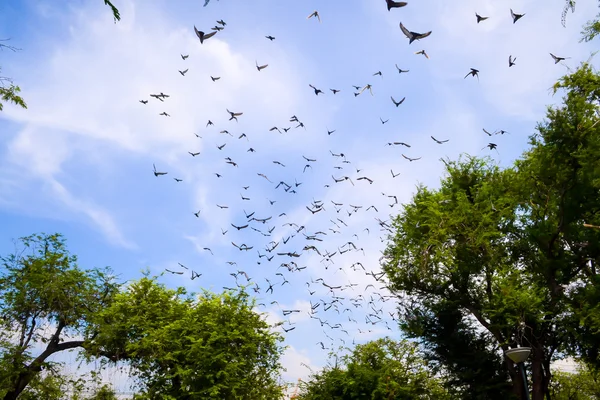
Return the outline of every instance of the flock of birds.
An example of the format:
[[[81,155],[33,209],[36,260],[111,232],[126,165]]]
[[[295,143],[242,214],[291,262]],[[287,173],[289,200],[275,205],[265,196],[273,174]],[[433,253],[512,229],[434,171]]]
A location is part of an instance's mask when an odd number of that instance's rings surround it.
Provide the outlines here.
[[[281,167],[283,178],[270,176],[260,171],[251,172],[255,179],[240,188],[240,198],[233,204],[214,204],[210,210],[193,210],[190,217],[200,218],[204,213],[213,214],[224,209],[235,208],[238,222],[220,227],[220,234],[231,239],[231,249],[225,258],[236,252],[246,260],[245,267],[238,266],[236,261],[227,261],[235,286],[245,286],[254,291],[264,307],[279,306],[282,322],[278,323],[286,333],[297,328],[289,317],[306,312],[310,318],[318,322],[329,342],[322,340],[316,343],[323,350],[335,348],[336,341],[345,346],[347,340],[360,334],[379,333],[391,330],[398,317],[393,302],[385,303],[395,298],[388,290],[384,276],[378,266],[363,265],[375,261],[367,256],[360,240],[378,231],[380,235],[379,239],[383,244],[392,230],[388,212],[399,204],[398,195],[382,192],[378,204],[355,204],[350,197],[326,201],[314,199],[304,206],[306,215],[300,220],[290,220],[289,209],[277,209],[277,200],[268,200],[273,213],[268,215],[255,211],[246,212],[254,203],[251,188],[255,185],[267,185],[274,193],[299,194],[304,187],[298,179],[320,168],[326,180],[325,190],[338,185],[351,185],[359,196],[362,191],[361,185],[375,185],[375,179],[364,171],[353,166],[350,157],[340,151],[329,150],[327,157],[334,167],[328,172],[316,156],[298,154],[299,169],[292,170],[279,160],[272,160],[273,165]],[[212,151],[224,151],[224,162],[234,168],[243,165],[244,160],[234,159],[225,152],[237,143],[248,143],[247,158],[257,151],[246,133],[233,133],[238,122],[244,118],[244,111],[225,109],[223,114],[228,116],[228,125],[219,127],[209,119],[206,124],[207,133],[229,139]],[[269,301],[268,296],[286,289],[292,279],[297,282],[304,275],[309,308],[284,308],[275,300]],[[221,19],[209,30],[200,30],[194,25],[194,31],[200,46],[227,28],[227,23]],[[264,128],[273,133],[286,134],[293,129],[306,129],[304,122],[293,114],[286,123]],[[400,21],[400,30],[411,43],[429,38],[433,31],[419,32],[411,31]],[[181,263],[178,268],[165,269],[167,273],[179,275],[188,274],[192,280],[202,277],[202,273]],[[319,88],[312,84],[307,84],[316,96],[346,92],[343,88]],[[372,84],[353,86],[352,95],[356,97],[367,94],[374,96]],[[149,94],[155,101],[167,104],[171,95],[161,92]],[[170,178],[169,171],[153,166],[153,175],[158,178]],[[326,228],[313,230],[305,221],[316,220],[330,225]],[[387,10],[405,7],[408,3],[386,0]],[[482,130],[489,138],[509,133],[503,130]],[[314,278],[306,275],[318,269],[329,272],[329,276]],[[255,63],[258,73],[268,73],[269,63]],[[394,140],[385,146],[401,146],[410,150],[411,144]],[[392,94],[391,101],[397,109],[405,102],[406,96],[397,100]],[[321,15],[315,10],[306,19],[321,22]],[[465,76],[479,79],[479,69],[472,68]],[[447,143],[450,139],[430,137],[438,146]],[[423,159],[401,153],[402,157],[411,163]],[[511,10],[513,24],[525,17]],[[482,23],[491,17],[476,14],[476,24]],[[203,157],[199,151],[189,151],[190,158]],[[509,55],[508,66],[515,67],[516,57]],[[392,169],[388,178],[393,180],[401,174]],[[360,218],[358,231],[350,229],[357,224],[348,220]],[[497,152],[497,143],[490,142],[486,147]],[[568,59],[550,54],[556,63]],[[430,59],[425,49],[414,53]],[[214,172],[217,179],[227,179],[224,173]],[[396,64],[398,74],[410,73]],[[203,247],[202,251],[214,255],[211,247]],[[189,68],[178,70],[183,77],[188,73]],[[277,38],[269,34],[264,37],[271,42]],[[182,62],[187,62],[189,55],[181,54]],[[221,76],[209,76],[213,82],[220,80]],[[172,176],[177,183],[183,182],[183,178]],[[365,285],[364,277],[372,278],[372,282]],[[254,272],[250,270],[252,264],[260,265]],[[327,136],[337,131],[326,128]],[[159,116],[172,117],[165,110]],[[382,76],[382,71],[376,71],[373,76]],[[141,104],[148,104],[149,99],[141,99]],[[356,309],[361,309],[363,313],[359,318]],[[203,136],[193,133],[202,141]],[[232,285],[223,289],[235,289]],[[339,330],[337,334],[332,334],[332,330]],[[380,118],[382,124],[389,122]],[[267,276],[256,276],[265,272]]]

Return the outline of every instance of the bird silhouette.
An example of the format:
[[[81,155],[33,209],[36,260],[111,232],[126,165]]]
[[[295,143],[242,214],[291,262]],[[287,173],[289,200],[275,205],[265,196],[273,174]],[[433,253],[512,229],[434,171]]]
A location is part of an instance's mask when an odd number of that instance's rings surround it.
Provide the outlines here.
[[[512,9],[510,9],[511,16],[513,19],[513,24],[515,23],[525,15],[526,14],[518,14],[514,13]]]
[[[400,8],[405,6],[409,3],[405,2],[389,0],[386,0],[387,8],[389,12],[392,8]]]
[[[416,40],[420,40],[429,36],[433,32],[431,31],[424,33],[419,33],[410,31],[400,22],[399,26],[401,30],[404,34],[409,40],[409,44]]]
[[[476,13],[475,13],[477,21],[477,23],[481,23],[480,22],[485,20],[489,18],[490,17],[483,17]]]

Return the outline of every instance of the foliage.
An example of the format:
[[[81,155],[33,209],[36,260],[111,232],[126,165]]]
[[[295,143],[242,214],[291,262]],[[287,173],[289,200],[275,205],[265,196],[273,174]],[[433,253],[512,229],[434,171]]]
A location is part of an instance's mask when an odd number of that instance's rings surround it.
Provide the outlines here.
[[[116,286],[105,270],[83,270],[78,267],[76,257],[69,254],[65,246],[64,240],[60,234],[39,234],[26,237],[20,239],[23,248],[6,257],[0,257],[2,268],[0,272],[0,313],[3,317],[0,321],[0,394],[5,400],[14,399],[29,385],[41,382],[39,376],[40,371],[51,371],[56,365],[47,361],[52,354],[82,346],[84,341],[70,339],[76,335],[81,335],[89,324],[92,316],[105,307],[116,290]],[[49,383],[53,375],[46,375],[44,382]]]
[[[15,86],[10,78],[4,77],[0,75],[0,111],[4,110],[3,109],[3,102],[10,102],[23,108],[28,108],[22,97],[21,98],[18,94],[21,90],[19,86]],[[14,51],[20,50],[15,47],[2,43],[0,43],[0,50],[7,49]]]
[[[600,373],[596,370],[591,369],[585,366],[581,366],[575,373],[563,372],[554,372],[553,381],[550,387],[551,398],[557,400],[592,400],[600,398]]]
[[[582,37],[581,41],[589,42],[595,38],[600,32],[600,13],[595,18],[587,22],[583,29],[581,33]],[[565,5],[562,12],[561,17],[561,22],[563,26],[566,26],[566,18],[568,11],[574,12],[575,10],[576,0],[565,0]]]
[[[231,291],[218,295],[206,292],[195,298],[181,288],[172,291],[157,283],[155,278],[144,277],[116,296],[113,304],[98,313],[96,321],[99,327],[93,334],[96,340],[88,346],[89,355],[105,355],[112,361],[122,360],[130,363],[144,393],[140,398],[153,399],[201,399],[205,398],[269,400],[280,398],[283,393],[277,381],[277,374],[280,368],[279,360],[282,350],[277,343],[282,340],[279,334],[271,332],[268,324],[253,309],[254,303],[244,291],[236,292]]]
[[[116,22],[121,20],[121,18],[119,10],[114,6],[110,0],[104,0],[105,5],[109,6],[111,9],[115,22],[116,24]]]
[[[310,381],[303,383],[298,399],[302,400],[333,399],[339,400],[352,399],[368,399],[373,400],[396,399],[442,399],[449,398],[448,394],[443,388],[439,379],[434,376],[424,359],[420,355],[416,344],[407,340],[396,342],[387,337],[361,345],[357,345],[351,354],[342,358],[342,365],[329,367],[318,373],[312,375]]]
[[[519,375],[510,361],[501,364],[498,353],[518,344],[532,347],[531,368],[534,399],[541,399],[548,390],[551,376],[550,363],[561,352],[580,354],[589,362],[600,363],[597,344],[600,337],[600,288],[596,265],[600,260],[600,240],[598,231],[582,227],[583,222],[597,224],[600,219],[600,128],[596,113],[600,90],[600,77],[586,63],[576,71],[560,80],[554,89],[567,91],[562,106],[548,109],[547,121],[538,125],[538,133],[531,137],[531,147],[513,167],[501,170],[486,160],[474,158],[446,163],[447,175],[438,191],[420,187],[412,201],[394,221],[396,233],[385,253],[384,267],[394,290],[408,298],[402,306],[407,322],[402,326],[410,336],[421,339],[429,350],[428,357],[441,363],[468,393],[477,382],[487,393],[481,397],[473,393],[473,398],[489,398],[502,387],[502,380],[508,373],[512,379],[514,393],[518,394],[523,386]],[[474,344],[481,352],[481,358],[461,356],[454,346],[466,347]],[[489,370],[478,372],[485,364]]]

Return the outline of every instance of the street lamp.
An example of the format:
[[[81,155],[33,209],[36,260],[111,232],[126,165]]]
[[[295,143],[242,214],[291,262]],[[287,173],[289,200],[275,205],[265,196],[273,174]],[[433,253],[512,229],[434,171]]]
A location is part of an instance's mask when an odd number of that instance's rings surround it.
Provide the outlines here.
[[[528,358],[531,352],[531,347],[519,347],[517,348],[513,348],[505,351],[505,355],[515,363],[519,365],[519,368],[521,372],[524,384],[526,399],[530,400],[529,393],[527,382],[527,379],[524,365],[524,361]]]

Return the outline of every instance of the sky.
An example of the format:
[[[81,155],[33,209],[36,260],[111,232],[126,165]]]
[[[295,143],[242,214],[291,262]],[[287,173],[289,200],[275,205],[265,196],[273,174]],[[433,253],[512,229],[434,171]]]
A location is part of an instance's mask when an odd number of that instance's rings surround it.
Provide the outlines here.
[[[8,104],[0,114],[0,255],[14,250],[13,240],[36,232],[61,232],[83,268],[110,266],[122,281],[140,278],[147,268],[169,287],[184,286],[195,292],[235,287],[237,270],[249,274],[259,308],[271,323],[284,322],[278,329],[285,335],[284,378],[292,383],[326,364],[328,351],[385,336],[400,339],[393,300],[388,300],[382,282],[365,273],[378,273],[387,235],[378,221],[389,222],[412,197],[418,184],[436,188],[444,172],[442,158],[456,159],[462,154],[487,156],[506,167],[522,154],[548,106],[561,101],[550,89],[557,79],[591,57],[595,43],[579,43],[581,26],[598,12],[596,1],[579,1],[575,13],[568,13],[566,28],[560,24],[564,0],[465,0],[460,3],[437,0],[409,1],[406,7],[388,11],[384,0],[350,0],[341,5],[324,1],[213,0],[204,8],[204,1],[114,0],[123,17],[117,24],[103,1],[20,0],[0,3],[0,38],[21,51],[0,51],[1,75],[13,78],[28,105],[27,111]],[[193,29],[210,32],[219,19],[226,23],[223,30],[201,44]],[[432,34],[411,44],[399,27],[400,21],[411,31]],[[513,24],[510,9],[525,16]],[[170,96],[162,101],[149,95],[163,92]],[[549,53],[567,58],[556,65]],[[478,78],[466,75],[472,67],[479,70]],[[490,18],[477,24],[475,12]],[[508,132],[490,137],[483,130]],[[508,56],[516,57],[515,65],[508,67]],[[240,273],[236,281],[244,285],[247,279]],[[229,111],[243,114],[231,121]],[[282,310],[301,310],[284,317]],[[191,281],[191,270],[203,275]],[[317,9],[320,19],[307,17]],[[414,53],[424,49],[429,58]],[[388,145],[400,141],[411,146]]]

